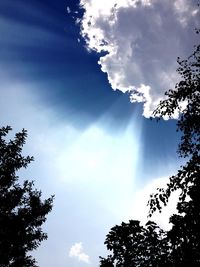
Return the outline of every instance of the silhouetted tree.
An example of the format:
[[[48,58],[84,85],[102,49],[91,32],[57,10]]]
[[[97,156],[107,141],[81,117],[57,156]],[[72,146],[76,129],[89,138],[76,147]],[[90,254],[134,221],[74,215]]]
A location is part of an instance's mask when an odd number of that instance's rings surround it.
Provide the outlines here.
[[[172,176],[166,190],[162,189],[152,196],[149,203],[152,213],[155,208],[161,209],[161,207],[157,204],[161,202],[166,205],[171,193],[175,190],[181,189],[180,199],[183,201],[191,190],[191,185],[194,185],[199,175],[200,139],[200,45],[196,47],[196,48],[193,54],[186,60],[181,61],[178,57],[178,62],[180,66],[177,71],[181,75],[182,79],[179,83],[176,84],[175,90],[170,90],[165,93],[168,99],[161,101],[154,113],[155,116],[166,116],[172,117],[176,110],[182,111],[180,114],[177,124],[177,131],[181,131],[182,135],[178,150],[178,153],[180,157],[188,158],[187,163],[180,169],[176,175]],[[182,110],[183,103],[187,106]]]
[[[171,216],[170,221],[173,225],[168,234],[168,238],[173,247],[172,254],[174,260],[175,266],[185,266],[189,265],[196,266],[200,266],[200,180],[200,44],[195,49],[194,53],[186,60],[182,60],[178,59],[179,66],[178,71],[182,78],[180,82],[176,84],[175,90],[170,90],[166,93],[167,99],[161,102],[153,114],[163,116],[168,115],[170,118],[177,109],[181,111],[179,117],[177,125],[177,130],[182,132],[181,141],[179,145],[178,152],[179,156],[188,159],[185,165],[180,168],[177,174],[171,177],[166,189],[159,189],[156,193],[152,195],[149,202],[150,208],[150,215],[157,209],[162,210],[162,204],[167,205],[168,200],[172,192],[178,189],[180,190],[180,196],[177,205],[178,214]],[[186,106],[182,111],[182,106],[185,101]]]
[[[166,188],[158,188],[156,193],[151,195],[149,200],[150,212],[150,216],[157,210],[162,210],[163,205],[166,206],[170,197],[171,193],[178,189],[181,191],[177,205],[177,214],[171,215],[170,220],[172,226],[171,230],[165,233],[156,224],[152,222],[147,223],[146,227],[140,227],[138,221],[132,221],[128,224],[123,224],[112,228],[105,242],[107,249],[112,251],[112,255],[107,258],[101,258],[100,263],[100,267],[118,266],[122,267],[139,266],[143,267],[148,266],[172,266],[176,267],[193,266],[200,266],[200,155],[199,151],[200,145],[200,45],[197,45],[192,55],[186,60],[178,60],[179,67],[177,71],[181,75],[181,80],[176,85],[174,90],[170,90],[165,93],[166,99],[160,102],[157,108],[154,112],[154,116],[163,117],[173,117],[175,113],[179,112],[179,117],[177,123],[177,128],[182,134],[177,153],[181,157],[187,159],[185,165],[180,168],[176,175],[171,176]],[[148,224],[153,227],[150,232]]]
[[[128,224],[123,222],[120,226],[116,226],[112,228],[106,238],[105,242],[107,249],[113,252],[106,258],[100,257],[100,267],[120,267],[124,266],[129,267],[133,266],[142,267],[151,267],[157,266],[164,267],[168,267],[172,266],[170,259],[168,256],[170,248],[167,241],[166,237],[166,233],[158,226],[154,222],[150,221],[144,226],[146,227],[141,226],[139,221],[134,220],[130,220]]]
[[[20,183],[17,173],[21,168],[26,168],[31,161],[33,161],[33,157],[24,157],[22,154],[22,148],[26,140],[27,134],[26,129],[16,134],[13,140],[8,140],[8,133],[12,130],[10,126],[0,128],[0,267],[33,267],[37,266],[34,258],[27,253],[37,248],[40,244],[40,242],[47,238],[47,234],[42,232],[41,225],[45,222],[47,214],[51,211],[52,207],[53,196],[45,200],[41,200],[41,191],[36,190],[34,187],[34,183],[26,180],[22,183]]]

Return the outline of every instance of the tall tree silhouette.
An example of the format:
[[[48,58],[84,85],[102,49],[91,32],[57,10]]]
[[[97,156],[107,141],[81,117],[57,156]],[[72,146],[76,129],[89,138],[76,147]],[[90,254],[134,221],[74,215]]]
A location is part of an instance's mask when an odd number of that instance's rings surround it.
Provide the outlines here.
[[[151,266],[155,267],[166,266],[180,267],[189,266],[200,266],[200,169],[200,155],[199,151],[200,145],[200,45],[198,45],[190,57],[185,60],[178,59],[179,68],[177,70],[181,77],[181,81],[177,83],[174,90],[170,90],[165,93],[166,99],[160,102],[157,108],[154,112],[154,116],[162,117],[166,116],[173,117],[175,113],[179,112],[179,117],[177,123],[177,128],[182,134],[177,153],[181,157],[187,159],[185,165],[180,168],[176,175],[171,176],[166,188],[158,188],[156,193],[152,194],[149,201],[150,210],[149,217],[157,210],[161,211],[163,206],[166,206],[172,192],[178,189],[181,191],[177,205],[177,214],[171,215],[170,220],[172,227],[170,231],[164,233],[154,222],[148,222],[145,227],[140,227],[138,222],[134,221],[112,228],[105,241],[108,250],[113,252],[106,258],[100,258],[100,266],[105,267],[118,266],[123,267],[138,266]],[[149,224],[153,230],[149,231]],[[147,236],[150,238],[151,242],[148,242]],[[126,242],[129,242],[127,247]]]
[[[42,240],[47,239],[47,234],[42,232],[41,225],[46,221],[46,216],[52,209],[53,196],[45,200],[41,200],[41,191],[36,190],[34,187],[34,183],[26,180],[22,183],[20,183],[17,173],[21,168],[26,168],[31,161],[33,161],[33,157],[28,156],[24,157],[22,154],[22,148],[26,140],[27,134],[26,129],[16,134],[13,140],[8,140],[8,133],[12,130],[10,126],[0,128],[0,267],[33,267],[37,266],[34,258],[27,253],[37,248]]]
[[[188,159],[185,165],[181,167],[177,174],[171,177],[166,189],[159,189],[156,193],[152,195],[149,202],[150,208],[150,215],[157,209],[161,210],[163,204],[167,205],[168,200],[172,192],[178,189],[180,190],[180,196],[177,205],[178,215],[171,216],[170,221],[173,225],[172,229],[168,234],[169,240],[172,244],[173,248],[172,254],[176,263],[176,266],[185,266],[189,265],[196,266],[200,266],[200,188],[200,105],[200,45],[198,45],[192,55],[186,60],[178,60],[179,65],[178,72],[181,76],[181,81],[176,85],[175,90],[170,90],[166,93],[167,99],[161,102],[153,114],[163,116],[167,115],[171,117],[176,109],[181,111],[177,125],[177,130],[182,132],[181,140],[178,149],[179,156]],[[182,111],[182,106],[185,101],[186,106]]]

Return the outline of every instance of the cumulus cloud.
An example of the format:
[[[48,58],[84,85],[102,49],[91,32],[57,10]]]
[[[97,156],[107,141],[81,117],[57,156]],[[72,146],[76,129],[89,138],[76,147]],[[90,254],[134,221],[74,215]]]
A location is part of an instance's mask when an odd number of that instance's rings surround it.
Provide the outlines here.
[[[77,243],[75,243],[70,249],[69,253],[69,257],[73,257],[78,258],[78,260],[86,263],[89,264],[90,262],[89,256],[85,253],[84,254],[83,246],[81,242]]]
[[[81,23],[81,34],[85,38],[88,49],[100,52],[105,52],[105,54],[100,56],[99,63],[103,72],[107,73],[108,80],[113,90],[119,90],[123,92],[129,92],[131,102],[144,102],[144,110],[143,115],[148,118],[156,106],[163,97],[166,90],[173,87],[178,80],[176,71],[177,67],[176,59],[179,55],[183,57],[188,56],[195,42],[195,37],[194,29],[198,24],[198,9],[195,1],[179,0],[170,1],[150,0],[111,0],[107,1],[97,0],[81,0],[80,4],[85,10]]]

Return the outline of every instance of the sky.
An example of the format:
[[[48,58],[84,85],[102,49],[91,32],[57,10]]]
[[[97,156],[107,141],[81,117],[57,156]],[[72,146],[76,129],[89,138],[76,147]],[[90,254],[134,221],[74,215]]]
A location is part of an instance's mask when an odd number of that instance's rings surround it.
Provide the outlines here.
[[[157,187],[165,184],[169,175],[174,174],[181,163],[176,153],[177,146],[180,136],[176,131],[176,113],[173,120],[163,120],[159,122],[149,119],[160,100],[164,99],[164,92],[175,84],[179,79],[177,72],[177,57],[185,58],[189,56],[194,46],[198,41],[194,29],[198,26],[199,16],[196,1],[178,0],[171,1],[151,0],[120,0],[116,1],[92,0],[47,0],[0,0],[0,108],[1,126],[12,125],[14,133],[24,128],[28,130],[28,137],[23,154],[34,156],[35,160],[27,169],[21,171],[20,177],[34,180],[37,188],[42,190],[44,198],[55,194],[54,206],[43,228],[48,234],[48,240],[43,242],[34,254],[40,267],[71,267],[98,266],[99,256],[106,255],[104,240],[111,227],[134,218],[145,222],[148,211],[146,204],[150,193],[154,192]],[[176,195],[172,197],[169,207],[161,215],[155,214],[154,218],[163,228],[168,229],[167,219],[170,213],[174,211]]]

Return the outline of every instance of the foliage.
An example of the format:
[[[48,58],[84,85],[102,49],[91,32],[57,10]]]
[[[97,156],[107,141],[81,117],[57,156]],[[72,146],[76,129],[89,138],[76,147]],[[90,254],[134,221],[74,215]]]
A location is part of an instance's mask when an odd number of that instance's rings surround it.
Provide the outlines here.
[[[184,201],[187,195],[190,195],[190,191],[192,187],[196,182],[199,176],[200,158],[200,82],[200,45],[196,47],[196,48],[193,54],[186,60],[178,60],[179,65],[178,72],[182,78],[180,82],[176,84],[175,90],[170,90],[166,92],[167,100],[161,101],[157,109],[155,110],[154,115],[159,116],[169,115],[167,116],[172,117],[176,109],[181,110],[182,103],[186,102],[187,104],[180,114],[177,124],[177,130],[182,132],[181,142],[179,143],[178,153],[180,157],[188,158],[187,164],[180,169],[176,175],[172,176],[166,190],[160,188],[157,193],[152,195],[149,203],[151,211],[151,215],[157,208],[161,211],[161,201],[165,206],[172,192],[178,189],[181,189],[180,200]]]
[[[180,115],[177,125],[177,130],[182,132],[181,141],[179,145],[178,152],[179,156],[189,159],[188,160],[185,165],[181,167],[177,174],[171,177],[166,190],[160,189],[154,194],[151,197],[149,202],[150,208],[150,215],[157,209],[162,210],[162,204],[167,205],[168,200],[172,192],[180,188],[180,196],[177,205],[178,215],[171,216],[170,221],[173,225],[168,234],[169,239],[173,246],[173,253],[174,261],[183,266],[185,265],[192,264],[192,266],[200,266],[200,206],[199,208],[200,198],[199,194],[200,188],[200,132],[200,45],[196,47],[196,48],[193,54],[186,60],[178,60],[179,66],[178,71],[182,78],[182,79],[176,86],[175,90],[171,90],[166,93],[167,99],[161,102],[154,114],[163,116],[167,114],[167,115],[171,116],[176,109],[181,109],[181,105],[183,101],[186,101],[187,105]]]
[[[0,128],[0,267],[30,267],[28,266],[36,267],[36,260],[31,256],[28,253],[38,247],[41,241],[47,239],[47,234],[42,232],[41,225],[45,222],[47,214],[51,211],[52,207],[53,196],[43,201],[41,198],[41,191],[36,190],[34,187],[34,183],[26,180],[21,185],[17,173],[21,168],[26,168],[31,161],[33,161],[33,157],[28,156],[24,157],[22,154],[22,148],[26,141],[27,133],[25,130],[16,134],[14,139],[8,141],[7,135],[12,130],[10,126]]]
[[[178,189],[180,190],[179,200],[177,204],[177,214],[171,215],[170,220],[172,227],[168,232],[163,232],[154,222],[149,222],[145,227],[141,227],[138,221],[130,221],[129,224],[122,223],[122,225],[112,228],[106,239],[105,244],[107,245],[107,249],[112,251],[112,255],[108,255],[107,259],[101,258],[100,262],[100,266],[104,267],[115,266],[126,267],[135,266],[139,267],[152,266],[172,266],[176,267],[193,266],[200,266],[200,169],[200,155],[199,151],[200,147],[200,45],[198,45],[192,55],[186,60],[178,60],[179,67],[177,71],[180,75],[181,79],[176,85],[174,90],[170,90],[165,93],[166,99],[161,101],[154,113],[154,116],[161,117],[173,117],[175,113],[179,112],[179,117],[177,123],[177,128],[182,134],[177,153],[181,157],[187,159],[186,163],[178,171],[176,175],[171,176],[166,188],[158,188],[156,193],[152,194],[149,201],[150,211],[150,217],[157,209],[161,211],[163,206],[167,205],[170,196],[172,192]],[[150,232],[149,225],[153,227]]]
[[[100,266],[105,267],[110,267],[114,266],[118,267],[125,266],[129,266],[148,267],[152,266],[169,267],[171,266],[170,258],[165,257],[170,248],[167,241],[166,237],[166,233],[158,226],[152,221],[147,222],[145,227],[141,226],[139,221],[134,220],[130,220],[128,224],[123,222],[120,226],[116,226],[112,228],[107,236],[105,243],[108,250],[112,251],[112,255],[110,255],[106,258],[107,259],[100,257]]]

